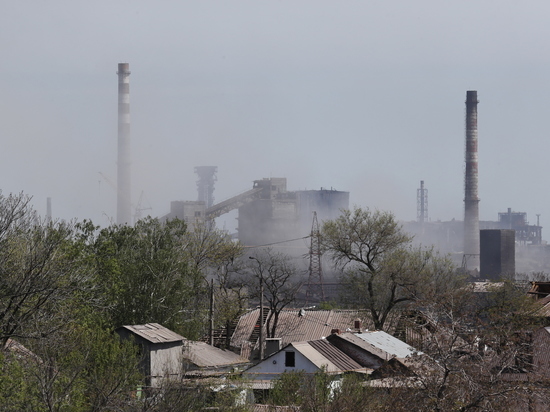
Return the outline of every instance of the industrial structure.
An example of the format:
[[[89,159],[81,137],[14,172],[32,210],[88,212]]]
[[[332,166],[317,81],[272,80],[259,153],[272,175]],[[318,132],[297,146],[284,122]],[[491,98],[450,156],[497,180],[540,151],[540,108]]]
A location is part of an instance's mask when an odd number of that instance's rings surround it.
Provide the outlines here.
[[[129,87],[129,80],[130,72],[128,63],[119,63],[117,72],[118,78],[118,150],[117,173],[117,224],[131,224],[132,220],[131,199],[131,161],[130,138],[130,110]]]
[[[479,269],[480,238],[479,229],[479,206],[478,185],[478,145],[477,108],[478,102],[477,95],[477,91],[467,91],[466,102],[466,130],[465,173],[464,224],[463,266],[467,269]]]
[[[208,209],[214,204],[214,199],[213,195],[214,189],[214,184],[217,179],[216,175],[217,171],[217,166],[198,166],[194,169],[199,178],[197,182],[198,196],[198,201],[203,201]]]
[[[536,245],[542,244],[542,228],[539,223],[537,218],[537,225],[529,225],[527,218],[527,214],[524,212],[513,212],[511,208],[508,208],[507,212],[499,213],[498,216],[499,229],[509,229],[515,231],[515,240],[518,244],[525,245],[529,244]]]
[[[254,180],[252,188],[238,195],[208,207],[205,201],[172,201],[170,213],[163,217],[163,220],[177,218],[184,220],[189,224],[200,222],[209,221],[233,210],[238,210],[238,239],[246,246],[264,245],[309,236],[311,225],[312,214],[315,210],[320,220],[334,219],[340,215],[340,210],[349,208],[349,192],[338,191],[333,189],[327,189],[299,191],[287,191],[287,178],[266,178],[259,180]]]
[[[218,203],[214,200],[214,188],[218,171],[216,166],[197,166],[194,170],[198,177],[197,183],[198,197],[196,201],[179,200],[171,202],[170,212],[160,220],[179,218],[187,222],[191,231],[195,223],[212,222],[218,217],[234,210],[238,210],[238,222],[236,238],[246,246],[260,246],[310,237],[311,219],[314,212],[320,221],[337,218],[341,210],[349,208],[349,193],[331,189],[288,191],[286,178],[266,178],[254,181],[251,188],[236,196]],[[466,93],[465,136],[464,212],[463,222],[453,220],[448,222],[430,222],[428,212],[428,192],[422,179],[417,190],[417,221],[404,224],[404,229],[416,236],[414,241],[436,245],[442,253],[453,253],[456,262],[469,271],[480,271],[480,230],[513,230],[516,245],[527,246],[542,245],[542,228],[537,221],[536,225],[529,225],[526,213],[509,211],[498,214],[498,221],[479,221],[478,168],[478,100],[477,91],[469,89]],[[132,224],[130,130],[129,63],[118,63],[118,122],[117,199],[117,224]],[[315,258],[310,275],[309,284],[317,283],[320,287],[319,297],[328,291],[323,289],[330,283],[323,284],[316,245],[312,244],[310,248],[310,258]],[[140,200],[136,209],[136,218],[141,210]],[[506,234],[507,242],[511,235]],[[50,208],[47,216],[51,216]]]
[[[494,280],[499,280],[503,277],[508,276],[513,276],[515,273],[515,234],[514,230],[506,229],[485,229],[480,231],[480,277],[485,279]]]
[[[309,264],[309,275],[306,292],[306,305],[316,299],[316,300],[325,301],[324,283],[323,279],[322,266],[321,238],[318,220],[316,210],[313,213],[313,218],[312,227],[310,235]]]
[[[423,223],[428,220],[428,190],[424,186],[424,182],[423,179],[420,183],[420,187],[417,191],[417,218],[418,222]]]

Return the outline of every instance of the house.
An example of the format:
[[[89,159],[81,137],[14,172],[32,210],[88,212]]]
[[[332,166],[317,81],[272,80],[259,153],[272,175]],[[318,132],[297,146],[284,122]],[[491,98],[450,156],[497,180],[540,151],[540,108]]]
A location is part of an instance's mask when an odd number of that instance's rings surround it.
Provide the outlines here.
[[[398,339],[382,331],[354,333],[349,332],[341,333],[337,331],[324,339],[291,343],[254,366],[245,371],[243,375],[252,380],[261,381],[269,381],[278,378],[282,373],[292,371],[302,371],[309,375],[320,371],[340,375],[350,372],[365,374],[374,379],[401,376],[414,376],[417,364],[421,360],[417,356],[425,356]]]
[[[308,374],[314,374],[323,371],[329,374],[341,375],[347,372],[367,373],[372,372],[358,363],[350,357],[331,344],[325,339],[310,341],[294,342],[287,345],[281,350],[269,356],[262,361],[248,369],[242,375],[253,382],[253,388],[270,388],[269,382],[277,379],[285,372],[302,371]]]
[[[140,366],[146,378],[146,386],[159,387],[162,380],[167,378],[178,379],[182,377],[182,361],[183,345],[185,338],[178,334],[157,323],[149,323],[142,325],[126,325],[118,328],[116,331],[122,339],[133,339],[140,348],[141,359]]]

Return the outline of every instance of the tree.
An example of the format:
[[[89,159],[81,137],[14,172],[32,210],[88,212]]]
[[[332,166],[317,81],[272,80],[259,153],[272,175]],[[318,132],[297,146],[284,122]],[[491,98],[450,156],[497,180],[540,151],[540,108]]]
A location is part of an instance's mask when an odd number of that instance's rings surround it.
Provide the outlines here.
[[[110,314],[112,325],[116,327],[127,324],[138,324],[157,322],[191,339],[202,335],[207,307],[207,286],[202,275],[189,261],[183,251],[187,229],[184,222],[176,219],[162,224],[156,219],[148,218],[139,221],[133,226],[115,225],[102,230],[92,243],[92,252],[94,256],[98,282],[106,296],[107,310]]]
[[[249,289],[246,279],[245,268],[241,259],[223,261],[216,269],[215,279],[213,280],[214,288],[214,321],[218,328],[225,329],[225,342],[218,342],[217,346],[229,348],[231,335],[231,324],[239,318],[248,309],[249,295]]]
[[[251,286],[254,288],[255,297],[263,294],[264,302],[269,307],[269,313],[266,319],[266,325],[267,337],[275,337],[280,314],[283,309],[295,301],[297,293],[303,284],[303,280],[296,268],[292,263],[290,257],[281,253],[277,253],[268,248],[260,251],[249,258],[256,262],[251,262],[250,268],[254,276],[255,280]]]
[[[415,362],[421,372],[416,375],[417,390],[399,394],[401,405],[398,410],[405,409],[413,403],[420,410],[449,411],[489,410],[532,410],[527,407],[537,400],[548,402],[547,377],[532,369],[533,343],[530,338],[532,329],[537,329],[538,320],[534,316],[535,303],[526,296],[525,291],[512,282],[503,282],[485,286],[485,290],[475,289],[475,285],[467,284],[423,301],[417,308],[417,317],[410,319],[411,327],[422,342],[421,350],[429,357],[417,358]]]
[[[192,231],[186,231],[186,235],[182,238],[182,247],[186,256],[196,269],[204,273],[209,268],[218,268],[226,266],[231,263],[242,254],[243,248],[241,244],[232,240],[230,236],[225,232],[215,228],[210,222],[194,223]]]
[[[390,315],[395,308],[419,299],[430,290],[439,289],[451,286],[454,268],[449,260],[439,256],[432,249],[416,248],[411,246],[412,237],[404,233],[392,213],[358,208],[352,211],[345,210],[339,218],[324,222],[322,229],[322,247],[332,258],[335,265],[344,271],[342,282],[347,292],[346,298],[351,304],[369,309],[375,329],[384,329]],[[442,281],[435,285],[434,280]]]
[[[82,270],[78,258],[73,255],[71,248],[74,227],[72,223],[62,222],[45,222],[40,220],[29,204],[30,198],[22,194],[5,196],[0,195],[0,342],[3,347],[9,338],[41,337],[55,331],[68,320],[64,317],[69,313],[60,309],[76,294],[90,286],[90,275]]]

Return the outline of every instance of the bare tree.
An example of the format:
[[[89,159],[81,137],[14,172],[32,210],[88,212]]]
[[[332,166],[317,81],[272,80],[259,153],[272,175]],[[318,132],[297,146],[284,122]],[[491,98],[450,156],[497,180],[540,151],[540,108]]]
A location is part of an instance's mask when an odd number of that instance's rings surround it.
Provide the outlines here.
[[[275,337],[280,314],[283,309],[295,301],[297,293],[303,284],[303,276],[300,276],[297,269],[289,256],[279,253],[274,252],[268,248],[260,251],[249,258],[255,261],[250,266],[256,280],[252,286],[255,291],[256,296],[263,294],[263,298],[269,309],[269,313],[266,319],[266,325],[267,337]]]
[[[199,271],[204,272],[206,269],[219,267],[224,265],[228,262],[232,262],[242,254],[243,249],[241,244],[233,241],[227,233],[216,228],[208,222],[198,223],[193,225],[193,230],[188,230],[182,238],[182,244],[185,255],[194,265]]]

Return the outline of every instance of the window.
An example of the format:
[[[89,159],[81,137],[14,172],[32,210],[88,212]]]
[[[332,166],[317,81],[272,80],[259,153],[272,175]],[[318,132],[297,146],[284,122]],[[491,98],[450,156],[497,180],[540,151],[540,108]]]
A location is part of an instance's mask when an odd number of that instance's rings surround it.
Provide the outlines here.
[[[291,351],[285,351],[285,366],[288,367],[295,367],[295,352]]]

